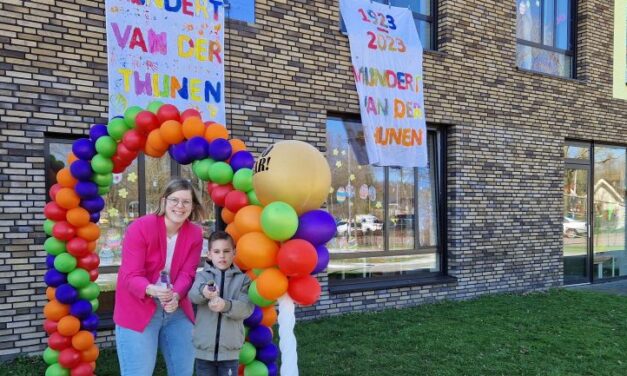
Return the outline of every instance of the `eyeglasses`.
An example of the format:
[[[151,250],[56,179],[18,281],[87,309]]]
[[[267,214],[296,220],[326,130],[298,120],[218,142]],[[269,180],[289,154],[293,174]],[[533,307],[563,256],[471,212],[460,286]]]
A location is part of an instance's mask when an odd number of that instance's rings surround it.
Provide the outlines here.
[[[172,197],[165,200],[173,206],[177,206],[181,205],[184,207],[188,208],[192,206],[193,202],[190,200],[181,200],[177,198]]]

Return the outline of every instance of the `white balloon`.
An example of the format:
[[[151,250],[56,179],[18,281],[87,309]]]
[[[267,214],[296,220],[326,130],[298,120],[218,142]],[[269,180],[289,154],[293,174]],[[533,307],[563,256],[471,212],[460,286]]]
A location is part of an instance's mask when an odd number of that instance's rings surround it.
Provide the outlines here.
[[[280,374],[283,376],[298,376],[299,374],[297,363],[297,342],[294,334],[295,320],[295,306],[293,301],[288,294],[285,294],[278,299],[279,307],[278,317],[279,333],[279,346],[281,353],[281,363]]]

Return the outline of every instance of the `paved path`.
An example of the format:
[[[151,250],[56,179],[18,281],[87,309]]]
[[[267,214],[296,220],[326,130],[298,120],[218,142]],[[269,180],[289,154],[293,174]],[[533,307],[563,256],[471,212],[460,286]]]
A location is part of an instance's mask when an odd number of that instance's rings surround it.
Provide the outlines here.
[[[612,282],[591,284],[565,287],[565,288],[574,290],[587,291],[594,291],[627,296],[627,279],[623,279],[618,281]]]

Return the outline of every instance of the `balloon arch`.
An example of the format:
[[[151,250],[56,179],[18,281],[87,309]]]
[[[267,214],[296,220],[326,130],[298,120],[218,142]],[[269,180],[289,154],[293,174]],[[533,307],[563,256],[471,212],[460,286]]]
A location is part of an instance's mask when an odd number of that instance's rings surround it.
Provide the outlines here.
[[[101,196],[110,190],[114,174],[123,172],[141,152],[157,159],[167,153],[180,164],[192,164],[193,173],[206,183],[213,202],[221,208],[221,217],[227,225],[226,230],[235,239],[237,251],[235,263],[253,279],[248,294],[256,309],[245,321],[247,336],[239,357],[240,365],[239,373],[247,376],[276,375],[279,350],[273,342],[272,326],[279,321],[281,374],[298,375],[294,322],[294,304],[311,305],[319,299],[321,288],[314,275],[326,269],[330,255],[325,245],[334,235],[336,230],[334,217],[319,208],[328,194],[331,177],[326,160],[312,145],[298,141],[282,141],[266,149],[257,162],[241,140],[229,139],[226,127],[210,121],[203,122],[198,111],[189,109],[181,113],[174,105],[153,102],[144,110],[137,106],[129,108],[123,116],[113,118],[107,125],[96,124],[91,127],[89,137],[76,140],[68,157],[68,166],[57,173],[57,182],[49,190],[50,202],[44,207],[44,230],[48,237],[43,246],[47,253],[46,292],[49,301],[44,308],[44,328],[48,335],[48,346],[42,355],[47,365],[46,376],[65,375],[80,376],[94,374],[99,351],[95,341],[99,320],[97,313],[99,290],[97,283],[99,258],[95,252],[100,230],[97,224],[106,203]],[[279,313],[274,309],[278,299]]]

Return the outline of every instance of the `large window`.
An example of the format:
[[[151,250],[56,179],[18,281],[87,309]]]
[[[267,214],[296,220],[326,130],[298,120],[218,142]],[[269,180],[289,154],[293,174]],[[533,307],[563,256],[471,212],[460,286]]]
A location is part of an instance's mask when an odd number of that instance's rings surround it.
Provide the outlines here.
[[[517,0],[517,67],[563,77],[574,77],[574,19],[576,0]]]
[[[437,0],[377,0],[378,3],[388,4],[392,6],[408,8],[412,11],[413,16],[422,46],[426,50],[436,50],[436,15],[435,17]],[[345,24],[341,18],[341,31],[345,33],[346,29]]]
[[[331,116],[327,121],[327,159],[332,171],[332,184],[327,201],[327,210],[336,218],[337,236],[327,244],[331,255],[328,273],[331,284],[367,279],[394,279],[432,276],[442,271],[442,258],[439,221],[439,209],[440,199],[437,195],[442,162],[439,152],[441,135],[435,131],[428,131],[429,166],[424,168],[410,168],[376,167],[368,164],[362,126],[360,121]]]

